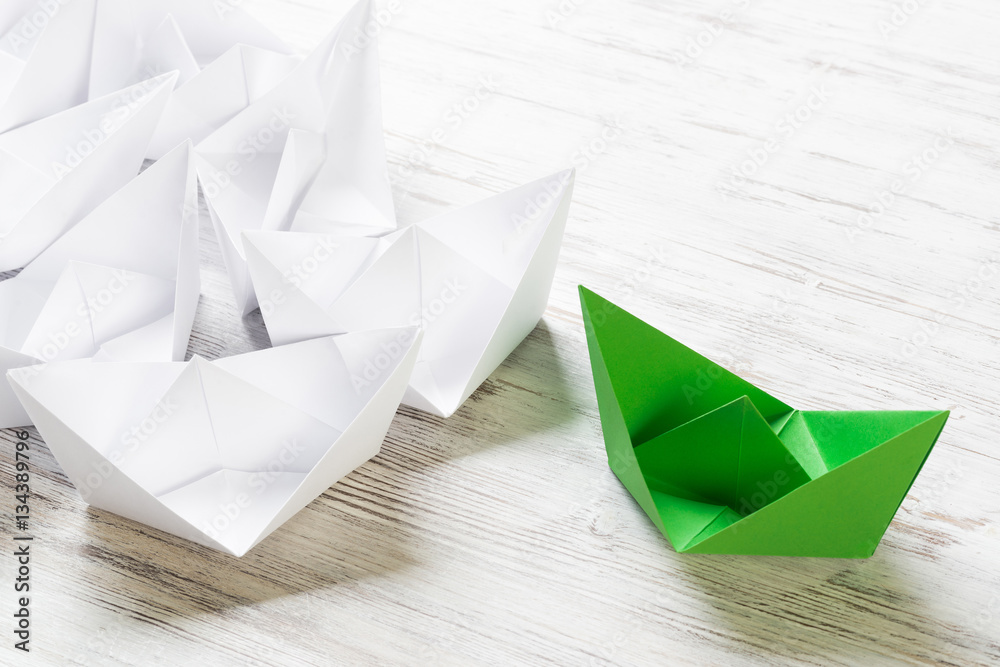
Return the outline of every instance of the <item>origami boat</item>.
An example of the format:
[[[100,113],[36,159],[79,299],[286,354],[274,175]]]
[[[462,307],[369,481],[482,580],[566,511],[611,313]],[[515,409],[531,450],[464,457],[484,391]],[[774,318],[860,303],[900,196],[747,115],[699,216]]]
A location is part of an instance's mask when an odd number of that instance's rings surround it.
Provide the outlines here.
[[[948,411],[913,411],[833,412],[796,410],[581,286],[580,293],[592,368],[610,467],[678,552],[863,558],[871,556],[938,438],[948,417]]]
[[[0,282],[0,374],[17,367],[98,356],[102,360],[131,361],[183,361],[200,294],[197,189],[191,144],[187,141],[116,192],[45,250],[14,278]],[[31,421],[5,382],[0,388],[0,428],[28,425]]]
[[[188,363],[152,363],[73,361],[9,370],[8,379],[59,463],[86,503],[238,557],[245,553],[338,480],[377,454],[396,411],[419,349],[420,334],[416,327],[355,333],[250,353],[212,362],[196,357]]]
[[[421,325],[426,334],[404,403],[442,417],[451,416],[537,325],[547,306],[572,198],[574,172],[565,171],[382,237],[342,237],[328,234],[289,232],[245,232],[245,248],[253,283],[273,345],[282,345],[319,336],[390,326]]]

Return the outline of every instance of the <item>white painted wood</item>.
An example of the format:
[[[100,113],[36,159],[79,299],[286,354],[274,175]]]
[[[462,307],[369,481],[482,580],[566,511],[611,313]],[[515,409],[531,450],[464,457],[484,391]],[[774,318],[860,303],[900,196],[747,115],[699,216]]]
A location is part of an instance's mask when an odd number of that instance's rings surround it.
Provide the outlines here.
[[[997,664],[1000,658],[998,399],[1000,395],[1000,275],[997,39],[1000,5],[982,0],[901,3],[917,10],[884,39],[879,22],[892,26],[893,2],[571,0],[482,2],[400,0],[381,43],[387,141],[400,219],[414,221],[578,163],[577,196],[550,306],[544,322],[454,418],[444,421],[403,408],[380,456],[331,489],[246,557],[235,560],[84,506],[34,433],[32,664],[136,665],[519,664]],[[607,468],[576,292],[582,282],[802,409],[950,408],[951,421],[874,557],[865,561],[677,556]],[[268,345],[259,314],[238,320],[214,242],[205,226],[204,293],[190,351],[212,359]],[[247,0],[246,7],[303,50],[316,44],[350,0]],[[13,435],[2,433],[3,534],[11,542]],[[460,124],[449,123],[449,109],[475,93],[484,79],[495,87]],[[13,557],[1,557],[3,625],[11,626]],[[898,178],[904,186],[883,214],[859,219]],[[914,172],[913,161],[951,131],[949,149]],[[729,191],[732,170],[755,155],[764,164]],[[439,126],[447,135],[426,157],[414,157]],[[28,664],[13,653],[7,629],[0,663]],[[805,120],[790,133],[776,125],[796,110]],[[678,59],[699,38],[704,46],[690,64]]]

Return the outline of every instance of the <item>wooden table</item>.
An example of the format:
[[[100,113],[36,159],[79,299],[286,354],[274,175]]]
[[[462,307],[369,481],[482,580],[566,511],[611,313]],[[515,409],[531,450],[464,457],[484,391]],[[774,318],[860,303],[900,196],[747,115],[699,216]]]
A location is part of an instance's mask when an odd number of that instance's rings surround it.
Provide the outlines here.
[[[242,560],[226,557],[84,505],[34,432],[33,650],[27,663],[11,649],[14,557],[3,556],[3,664],[163,665],[492,664],[998,664],[1000,660],[1000,471],[997,404],[1000,397],[1000,133],[998,127],[1000,4],[983,0],[867,2],[572,0],[482,2],[393,0],[381,38],[386,136],[399,218],[410,223],[575,164],[577,192],[549,310],[536,331],[449,421],[401,409],[380,456],[332,488]],[[873,558],[864,561],[677,555],[607,467],[576,289],[581,282],[802,409],[950,409],[952,419]],[[190,352],[215,359],[269,345],[259,312],[241,321],[206,221],[202,300]],[[303,50],[315,45],[349,5],[348,0],[247,0],[246,7]],[[14,434],[2,433],[3,534],[10,546]]]

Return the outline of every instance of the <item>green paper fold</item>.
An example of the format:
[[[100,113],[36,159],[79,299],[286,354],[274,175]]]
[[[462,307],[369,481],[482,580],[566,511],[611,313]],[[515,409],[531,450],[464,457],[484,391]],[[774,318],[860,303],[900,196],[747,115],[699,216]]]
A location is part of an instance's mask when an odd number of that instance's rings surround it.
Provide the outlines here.
[[[871,556],[943,429],[948,411],[798,411],[581,286],[580,297],[605,442],[611,469],[678,552],[859,558]]]

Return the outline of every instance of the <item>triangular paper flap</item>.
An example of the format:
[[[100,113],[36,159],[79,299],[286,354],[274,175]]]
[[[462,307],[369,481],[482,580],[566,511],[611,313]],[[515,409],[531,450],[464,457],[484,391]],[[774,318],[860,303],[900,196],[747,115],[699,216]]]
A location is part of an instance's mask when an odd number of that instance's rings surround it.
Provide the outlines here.
[[[689,500],[715,505],[737,507],[737,493],[740,470],[740,455],[744,413],[743,398],[732,402],[653,439],[635,448],[635,455],[647,484],[651,490]]]
[[[575,172],[570,172],[570,178],[563,191],[561,200],[544,230],[544,234],[535,247],[534,253],[489,343],[485,349],[452,411],[456,410],[500,365],[534,329],[546,310],[553,282],[567,222],[575,178]]]
[[[159,34],[168,19],[177,29],[173,49],[182,44],[192,63],[183,63],[187,69],[193,64],[195,68],[204,67],[233,47],[241,43],[288,53],[288,47],[233,3],[190,0],[100,0],[94,29],[95,43],[92,58],[90,89],[91,98],[100,95],[127,82],[136,71],[142,72],[145,66],[155,73],[178,68],[177,55],[170,59],[162,49],[156,49]]]
[[[667,536],[676,551],[680,551],[728,508],[724,505],[718,505],[686,499],[657,491],[654,487],[649,490],[666,531]]]
[[[238,44],[221,56],[175,91],[168,102],[161,121],[147,152],[147,158],[158,159],[182,141],[189,138],[196,144],[202,141],[283,79],[299,63],[295,57]]]
[[[156,29],[152,32],[143,45],[134,75],[131,80],[123,82],[119,87],[147,79],[153,74],[175,71],[179,73],[177,84],[179,88],[200,72],[200,68],[172,14],[167,15]]]
[[[395,372],[416,344],[417,328],[411,328],[365,331],[312,340],[219,360],[214,365],[230,374],[265,390],[275,397],[309,414],[342,432],[355,418]]]
[[[947,413],[936,413],[932,417],[902,434],[849,461],[726,528],[697,542],[687,550],[694,553],[717,553],[862,558],[871,555],[921,468],[947,420]]]
[[[550,223],[563,206],[571,193],[574,177],[571,169],[420,223],[421,228],[475,263],[511,289],[516,289]]]
[[[262,223],[261,229],[268,231],[287,231],[291,228],[293,216],[300,206],[306,193],[326,155],[326,141],[323,135],[294,129],[289,132]]]
[[[242,243],[238,248],[212,204],[211,200],[207,200],[207,207],[231,285],[236,306],[242,316],[246,316],[257,307],[257,300],[253,290],[249,270],[244,257]]]
[[[169,280],[175,280],[180,257],[178,248],[185,213],[197,215],[195,181],[190,144],[184,144],[150,167],[112,195],[42,253],[19,274],[19,279],[55,280],[69,261],[74,260],[139,272]]]
[[[418,362],[415,367],[408,386],[401,402],[406,405],[442,418],[447,417],[442,409],[437,406],[447,403],[445,399],[440,393],[436,382],[432,376],[424,379],[422,375],[429,372],[429,364],[422,364]],[[414,387],[414,378],[418,378],[415,383],[425,391],[434,391],[429,397]]]
[[[294,235],[287,232],[246,232],[244,247],[250,273],[269,337],[273,346],[282,346],[310,339],[342,332],[330,316],[311,299],[265,256],[264,252],[271,248],[280,247],[285,237]]]
[[[801,411],[795,411],[790,414],[779,430],[778,434],[782,442],[810,478],[815,478],[827,472],[829,468],[821,455],[811,434]]]
[[[0,133],[25,125],[83,103],[87,100],[88,79],[90,70],[90,57],[94,41],[93,31],[96,0],[74,0],[70,2],[59,2],[54,13],[49,16],[16,83],[4,100],[0,100]],[[39,29],[34,22],[40,12],[37,5],[28,9],[23,20],[33,29]],[[28,32],[23,29],[7,37],[8,44],[15,35],[19,38]]]
[[[37,316],[21,347],[21,352],[49,362],[90,357],[97,351],[98,344],[94,336],[94,332],[86,297],[77,274],[77,264],[69,263],[51,289],[44,306]]]
[[[132,362],[183,361],[173,355],[173,330],[174,316],[171,314],[149,324],[102,343],[96,358],[100,361]]]
[[[326,311],[343,332],[418,325],[422,320],[420,264],[415,231],[411,228],[401,233],[388,247],[337,299]]]
[[[373,238],[338,237],[326,234],[308,234],[292,232],[245,232],[245,237],[255,248],[260,258],[268,263],[285,278],[284,282],[292,289],[298,289],[323,310],[330,308],[351,284],[357,280],[363,270],[369,267],[380,241]]]
[[[148,422],[148,417],[161,402],[165,393],[185,369],[183,364],[142,363],[138,364],[96,363],[88,359],[12,369],[8,375],[12,383],[18,385],[106,458],[121,449],[138,448],[148,434],[155,430],[156,421]]]
[[[98,105],[107,113],[95,126],[74,127],[79,133],[68,152],[60,158],[77,165],[71,169],[68,165],[50,167],[55,174],[62,170],[67,172],[31,210],[16,225],[0,247],[0,271],[21,267],[28,263],[49,245],[135,176],[142,162],[148,142],[158,122],[176,74],[169,74],[124,91],[114,99],[102,98],[83,106]],[[0,136],[0,144],[5,149],[17,151],[31,150],[30,144],[25,145],[21,135],[35,132],[34,124]],[[78,108],[39,122],[48,123],[67,114],[67,121]],[[74,152],[85,146],[85,158]]]
[[[123,448],[119,456],[109,455],[110,459],[129,477],[155,496],[171,492],[223,468],[225,457],[215,433],[213,416],[209,405],[210,399],[204,390],[201,364],[198,357],[188,364],[152,410],[139,422],[147,425],[134,438],[139,442],[135,446]]]
[[[746,394],[766,420],[792,410],[787,405],[585,288],[580,287],[582,308],[590,313],[589,320],[594,328],[593,339],[600,347],[616,397],[634,443],[639,444]]]
[[[342,59],[325,128],[326,150],[325,159],[301,206],[301,211],[311,218],[311,230],[335,233],[342,227],[359,225],[390,230],[396,227],[395,211],[388,177],[382,117],[377,37],[373,37],[360,53],[352,52],[345,57],[339,50],[334,57]],[[325,221],[325,229],[317,229],[317,220]]]
[[[271,393],[196,357],[192,363],[199,367],[202,387],[211,417],[211,423],[223,468],[248,472],[265,472],[274,470],[307,473],[326,452],[341,432],[299,409],[277,398]],[[306,365],[312,361],[303,359],[297,367]]]
[[[355,39],[355,29],[363,31],[365,22],[371,17],[371,0],[360,0],[311,54],[274,88],[241,112],[197,146],[199,153],[238,157],[238,147],[249,137],[256,137],[265,126],[271,130],[265,151],[273,153],[282,151],[289,131],[294,128],[322,134],[326,124],[328,112],[338,78],[338,68],[346,56],[343,52],[342,42]]]
[[[940,414],[933,411],[803,411],[802,416],[815,444],[828,469],[833,469],[885,442],[900,435]]]
[[[154,20],[168,13],[173,15],[199,65],[203,67],[210,63],[234,46],[242,44],[287,54],[292,50],[279,38],[235,3],[229,2],[218,3],[199,0],[147,0],[150,6],[149,15]]]
[[[666,529],[639,465],[625,419],[614,391],[602,353],[601,347],[594,333],[595,327],[591,319],[591,313],[584,303],[582,312],[601,423],[610,468],[660,530],[666,533]]]
[[[428,365],[427,373],[413,376],[411,383],[422,395],[429,396],[439,393],[445,402],[437,407],[446,415],[453,413],[462,401],[476,367],[490,344],[513,295],[513,290],[476,264],[422,230],[418,229],[421,275],[420,284],[422,293],[420,318],[426,328],[419,363]],[[425,380],[434,381],[437,391],[421,384]],[[508,345],[514,341],[503,341]]]
[[[273,520],[258,540],[258,542],[321,494],[333,484],[378,453],[394,418],[421,345],[422,334],[417,332],[412,343],[394,368],[387,373],[368,403],[333,447],[306,478],[285,507]],[[349,336],[343,336],[336,339],[341,341]]]
[[[810,478],[794,455],[778,437],[763,418],[749,398],[745,397],[741,401],[743,409],[743,419],[739,460],[739,471],[735,503],[731,508],[740,515],[745,516],[768,504],[777,500],[793,490],[809,482]]]
[[[17,398],[11,385],[7,380],[6,375],[9,370],[37,364],[41,361],[5,347],[0,346],[0,376],[4,376],[0,380],[0,428],[9,428],[25,426],[32,424],[30,418]]]
[[[30,393],[16,384],[15,389],[56,459],[85,502],[91,505],[220,551],[230,552],[225,546],[208,537],[178,516],[93,449],[86,440],[73,431]]]
[[[274,516],[283,508],[306,476],[302,473],[282,471],[249,473],[240,471],[222,470],[158,498],[165,506],[199,529],[207,536],[224,545],[227,551],[241,557],[261,536]]]
[[[97,346],[167,316],[173,311],[176,283],[172,280],[166,280],[140,273],[80,262],[73,262],[69,264],[75,273],[84,299],[75,309],[85,311],[89,318],[93,333],[94,342]]]
[[[242,163],[233,159],[229,154],[198,152],[197,171],[207,203],[216,212],[231,243],[238,244],[242,230],[260,230],[277,174],[282,156],[280,152],[265,151],[258,152],[252,160],[244,154]],[[233,170],[238,170],[238,174],[231,174]]]

